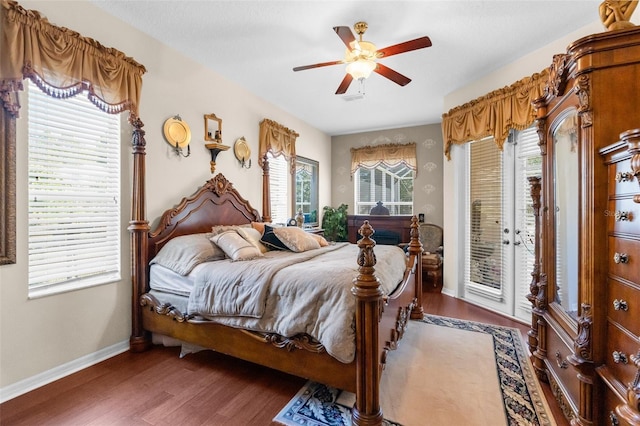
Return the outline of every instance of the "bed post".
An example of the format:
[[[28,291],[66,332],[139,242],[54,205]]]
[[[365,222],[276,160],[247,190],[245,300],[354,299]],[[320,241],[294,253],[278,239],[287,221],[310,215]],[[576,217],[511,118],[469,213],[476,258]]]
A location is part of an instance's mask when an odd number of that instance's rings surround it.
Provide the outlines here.
[[[263,202],[262,217],[263,221],[267,223],[271,223],[270,192],[270,178],[269,163],[266,151],[262,159],[263,179]]]
[[[376,259],[373,249],[375,242],[369,238],[375,232],[366,219],[358,232],[364,237],[358,242],[359,252],[357,261],[359,266],[359,273],[355,280],[351,291],[356,298],[356,401],[352,411],[352,422],[354,426],[368,426],[381,425],[383,418],[380,402],[380,368],[378,348],[378,325],[381,313],[382,293],[379,282],[374,274]]]
[[[419,227],[418,218],[414,215],[411,220],[410,241],[408,248],[408,252],[410,256],[415,255],[417,260],[415,266],[414,281],[416,302],[413,307],[410,314],[410,318],[422,320],[424,317],[424,313],[422,299],[422,257],[423,247],[419,238]]]
[[[129,121],[134,128],[132,136],[133,158],[133,180],[131,212],[131,218],[128,229],[130,231],[131,253],[132,299],[132,332],[130,338],[130,351],[135,352],[140,352],[148,348],[151,342],[142,325],[142,315],[140,303],[140,296],[146,291],[147,279],[147,268],[146,261],[147,257],[149,225],[146,219],[145,198],[145,147],[146,143],[144,137],[145,131],[141,129],[144,125],[137,115],[130,113]]]

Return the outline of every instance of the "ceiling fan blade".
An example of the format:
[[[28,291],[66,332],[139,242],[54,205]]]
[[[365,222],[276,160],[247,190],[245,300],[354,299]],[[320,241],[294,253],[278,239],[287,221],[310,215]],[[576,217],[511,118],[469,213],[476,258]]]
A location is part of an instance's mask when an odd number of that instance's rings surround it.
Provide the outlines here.
[[[320,63],[310,65],[294,67],[292,71],[298,71],[316,68],[327,66],[335,65],[344,63],[344,61],[342,60],[337,60],[339,61],[335,61]]]
[[[387,67],[380,63],[378,63],[374,71],[379,74],[402,86],[404,86],[409,83],[411,79]]]
[[[347,90],[353,79],[351,75],[347,73],[342,81],[335,94],[342,94],[346,93]]]
[[[432,46],[431,40],[427,36],[423,37],[412,40],[394,45],[382,49],[378,49],[377,53],[378,57],[386,57],[410,51],[424,48]]]
[[[341,39],[348,49],[351,50],[352,48],[351,43],[355,41],[356,39],[350,28],[346,26],[336,26],[338,27],[333,27],[333,28],[336,33]]]

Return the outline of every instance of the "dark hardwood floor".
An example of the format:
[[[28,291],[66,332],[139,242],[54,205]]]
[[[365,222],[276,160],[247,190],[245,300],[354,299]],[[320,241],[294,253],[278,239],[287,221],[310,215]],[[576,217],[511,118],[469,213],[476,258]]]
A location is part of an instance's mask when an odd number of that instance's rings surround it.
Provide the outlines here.
[[[179,359],[180,349],[157,347],[142,354],[124,353],[43,387],[8,401],[0,405],[0,424],[5,425],[172,425],[272,425],[271,420],[304,384],[305,380],[209,351],[204,351]],[[426,313],[459,318],[519,328],[525,337],[529,327],[465,302],[439,293],[426,293],[424,303]],[[568,425],[550,394],[549,386],[543,385],[558,426]]]

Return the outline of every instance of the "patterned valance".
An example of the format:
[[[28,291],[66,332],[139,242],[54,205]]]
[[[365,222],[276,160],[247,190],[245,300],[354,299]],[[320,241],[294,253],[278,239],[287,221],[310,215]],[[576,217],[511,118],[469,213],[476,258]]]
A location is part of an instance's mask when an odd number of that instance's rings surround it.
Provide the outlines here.
[[[264,163],[264,156],[267,152],[271,152],[273,156],[283,155],[288,160],[292,160],[290,163],[293,171],[295,168],[295,160],[296,156],[295,143],[299,134],[293,130],[286,127],[274,121],[265,118],[260,124],[259,139],[259,163],[261,167]]]
[[[392,167],[403,163],[412,170],[417,171],[416,148],[416,143],[411,143],[407,144],[387,144],[372,146],[367,146],[359,148],[351,148],[351,177],[359,167],[371,169],[383,164],[387,166]]]
[[[0,100],[5,109],[17,117],[19,108],[17,92],[23,89],[22,79],[29,78],[50,96],[61,98],[71,97],[85,90],[89,92],[89,99],[102,110],[108,113],[117,113],[128,110],[137,116],[143,75],[147,71],[143,66],[116,49],[104,47],[98,42],[66,28],[52,25],[38,11],[26,10],[13,0],[0,0],[0,28]]]
[[[446,156],[450,161],[450,152],[452,144],[462,144],[489,136],[493,136],[500,150],[508,136],[510,129],[522,130],[530,126],[535,120],[536,113],[532,102],[543,95],[549,74],[548,68],[541,72],[525,78],[511,85],[495,91],[453,109],[443,115],[442,128]]]

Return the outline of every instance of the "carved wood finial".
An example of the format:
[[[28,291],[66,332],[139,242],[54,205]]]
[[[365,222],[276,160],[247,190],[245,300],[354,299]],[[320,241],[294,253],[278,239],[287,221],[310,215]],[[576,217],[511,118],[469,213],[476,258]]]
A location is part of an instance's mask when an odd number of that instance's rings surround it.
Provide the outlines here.
[[[638,4],[638,0],[604,0],[599,7],[599,14],[602,22],[607,31],[611,31],[629,28],[636,26],[630,21],[631,17]]]

